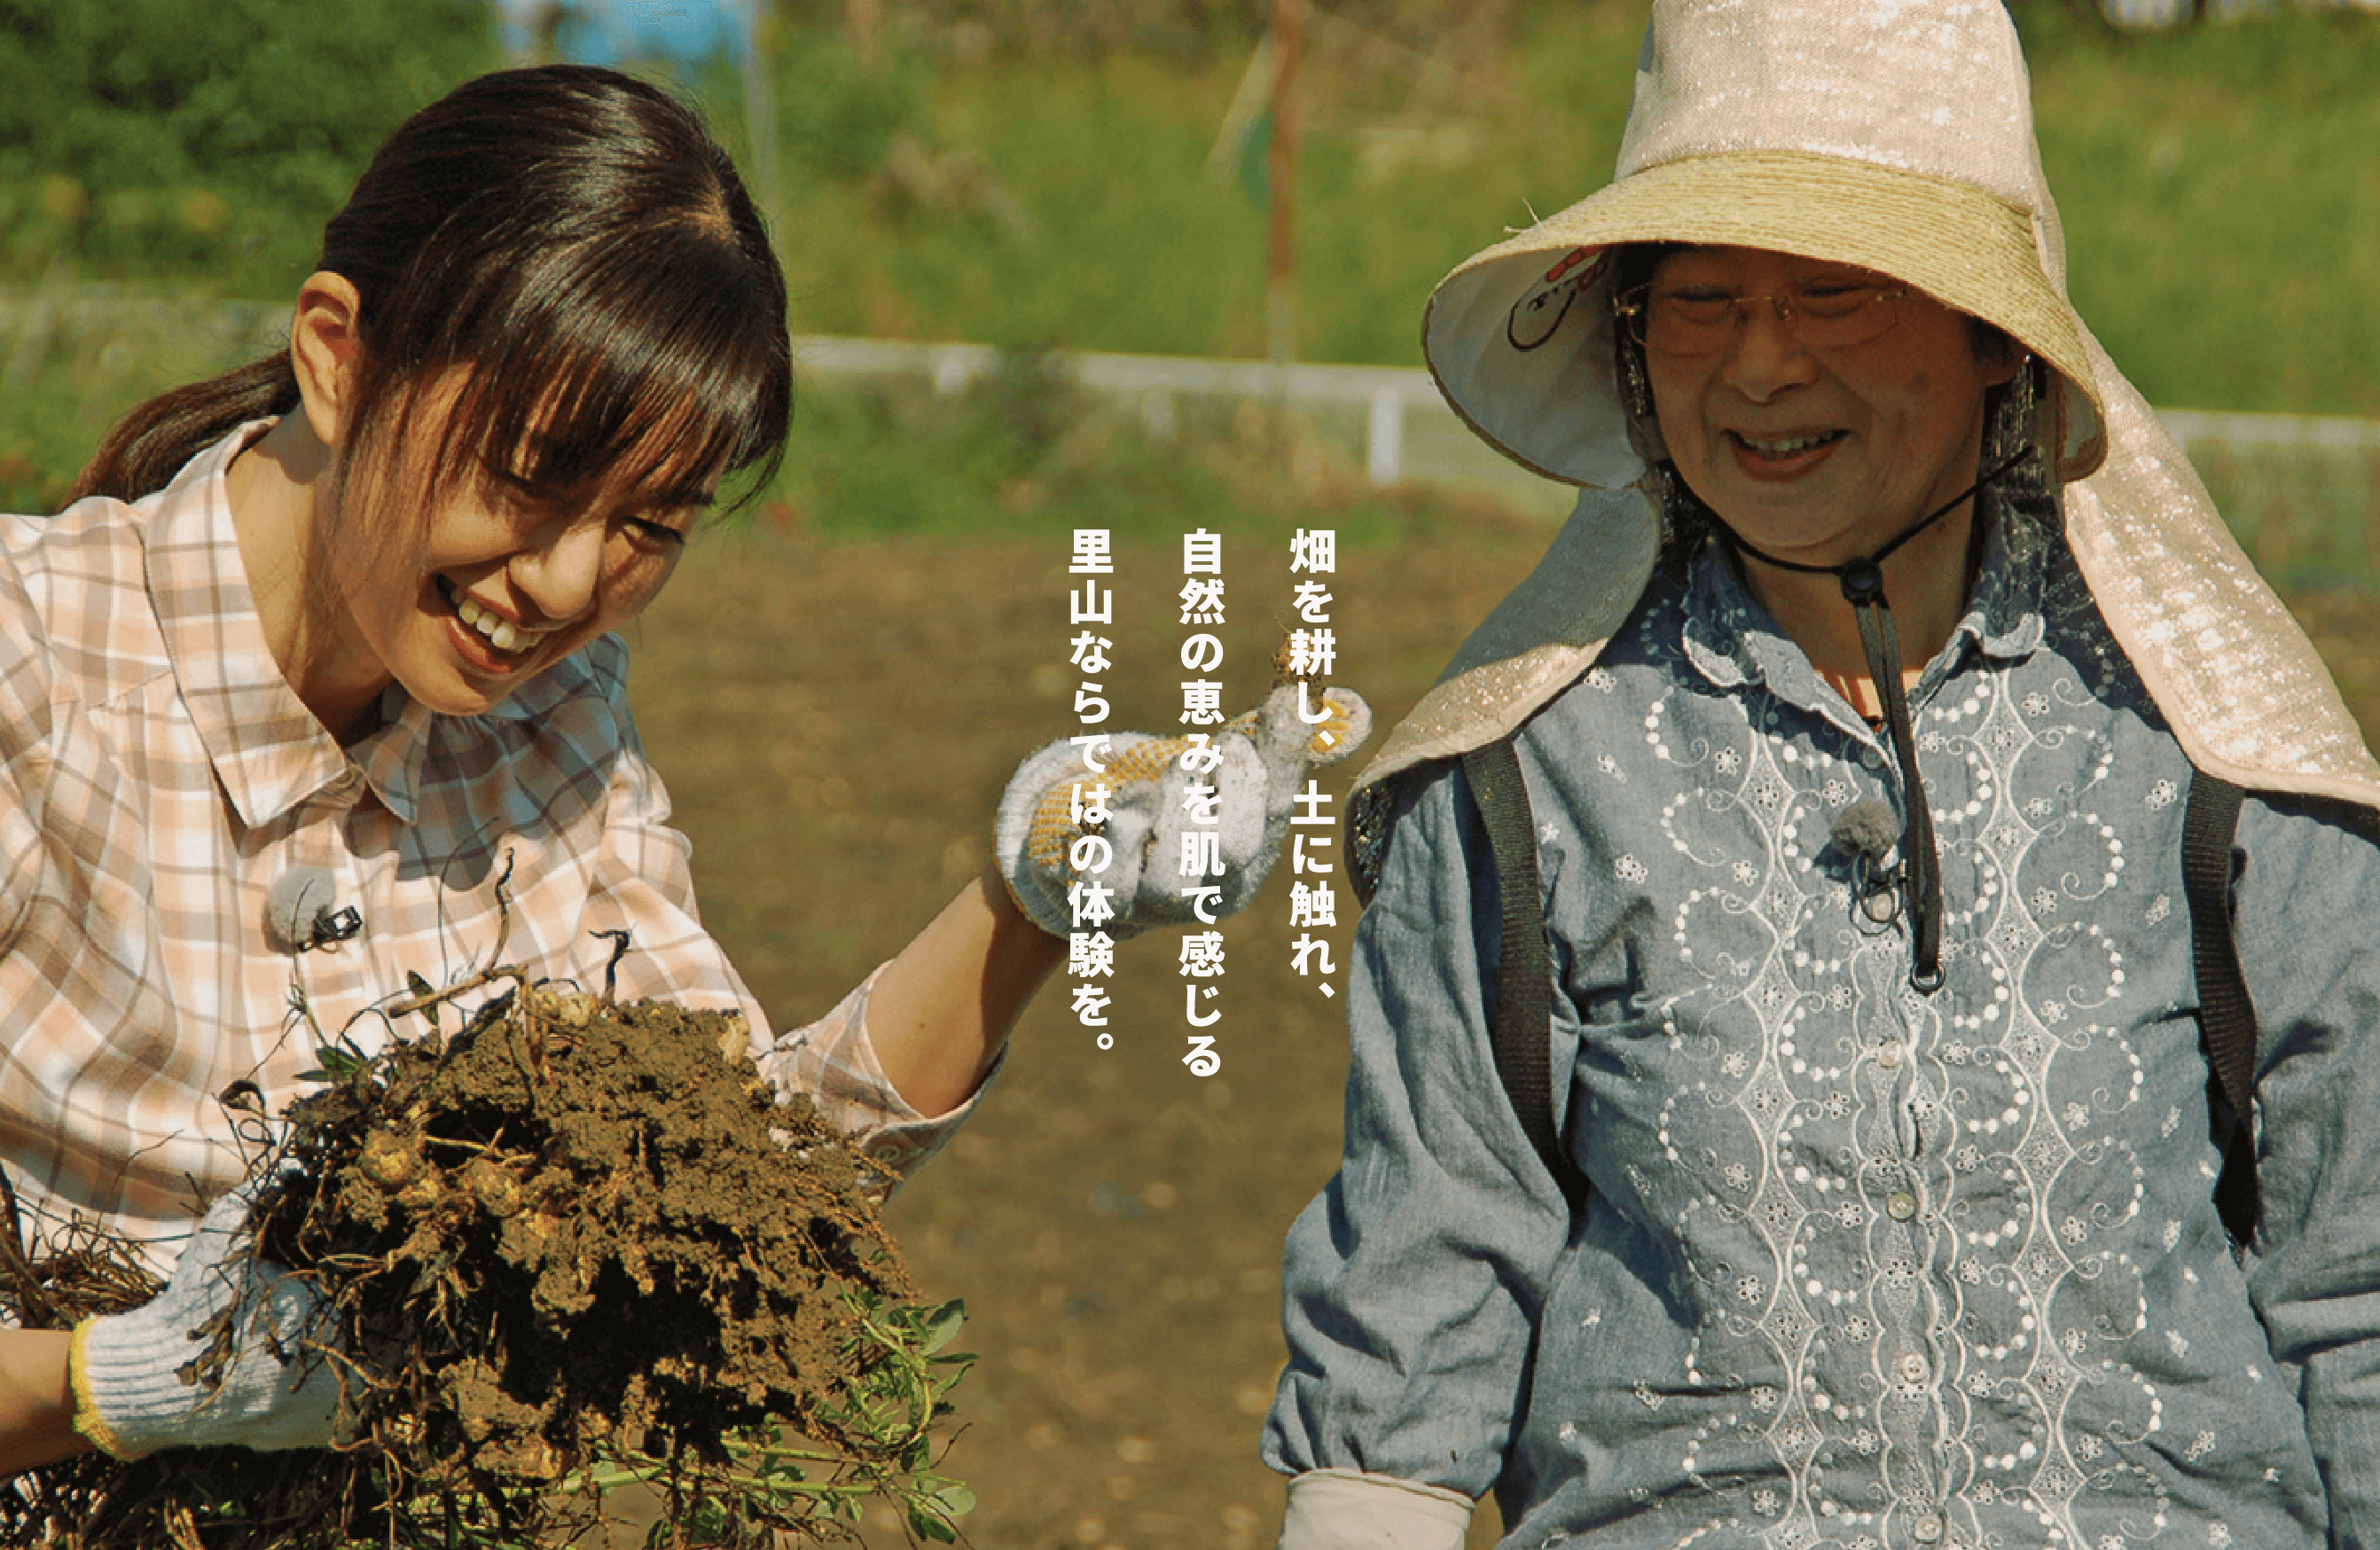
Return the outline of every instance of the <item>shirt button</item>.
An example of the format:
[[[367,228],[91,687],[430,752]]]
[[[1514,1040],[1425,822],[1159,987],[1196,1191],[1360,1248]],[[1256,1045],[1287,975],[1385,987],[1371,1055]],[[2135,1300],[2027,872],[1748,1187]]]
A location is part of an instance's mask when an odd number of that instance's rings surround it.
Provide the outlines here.
[[[1925,1383],[1928,1375],[1928,1363],[1924,1356],[1914,1353],[1911,1353],[1901,1358],[1899,1366],[1900,1374],[1903,1382],[1913,1385]],[[1939,1526],[1938,1520],[1936,1524],[1938,1536]]]
[[[1913,1195],[1906,1192],[1897,1192],[1888,1196],[1886,1206],[1888,1216],[1896,1221],[1906,1222],[1913,1218],[1917,1209],[1917,1204]]]
[[[1918,1519],[1913,1524],[1912,1530],[1912,1536],[1918,1544],[1932,1544],[1941,1542],[1945,1530],[1944,1520],[1938,1516],[1929,1515]]]
[[[1905,1056],[1905,1047],[1901,1041],[1894,1039],[1884,1043],[1877,1051],[1877,1061],[1882,1068],[1888,1070],[1898,1070],[1902,1063]]]

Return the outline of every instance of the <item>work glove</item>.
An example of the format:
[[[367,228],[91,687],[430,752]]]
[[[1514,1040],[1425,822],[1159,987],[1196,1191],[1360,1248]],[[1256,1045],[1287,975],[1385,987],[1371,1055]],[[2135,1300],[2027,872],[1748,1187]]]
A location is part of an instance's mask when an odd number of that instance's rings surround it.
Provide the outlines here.
[[[1287,1513],[1276,1550],[1462,1550],[1475,1504],[1456,1491],[1341,1468],[1299,1473],[1289,1482]]]
[[[69,1370],[77,1431],[112,1457],[129,1459],[168,1447],[239,1446],[261,1451],[331,1446],[341,1397],[343,1360],[322,1347],[329,1336],[328,1311],[310,1283],[260,1255],[245,1225],[255,1194],[252,1186],[243,1185],[220,1199],[200,1221],[163,1293],[136,1310],[85,1320],[73,1332]],[[206,1360],[223,1342],[221,1363]]]
[[[1052,744],[1020,764],[1002,800],[995,834],[997,858],[1010,894],[1028,918],[1054,936],[1098,929],[1118,941],[1153,927],[1210,923],[1246,905],[1269,873],[1308,770],[1344,758],[1369,734],[1370,710],[1360,696],[1341,687],[1314,692],[1294,682],[1274,688],[1260,706],[1208,735],[1156,737],[1132,732],[1109,735],[1105,750],[1067,741]],[[1220,866],[1183,875],[1184,838],[1205,831],[1217,834]],[[1108,890],[1097,907],[1078,909],[1085,888]]]

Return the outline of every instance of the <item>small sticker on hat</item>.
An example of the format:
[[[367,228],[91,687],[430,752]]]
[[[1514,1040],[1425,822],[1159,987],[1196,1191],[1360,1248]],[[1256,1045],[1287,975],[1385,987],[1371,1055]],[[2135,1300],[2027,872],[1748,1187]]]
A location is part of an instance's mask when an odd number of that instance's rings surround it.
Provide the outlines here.
[[[1582,246],[1566,254],[1516,301],[1508,317],[1507,341],[1516,351],[1533,351],[1549,341],[1560,330],[1576,296],[1593,285],[1602,272],[1608,253]]]

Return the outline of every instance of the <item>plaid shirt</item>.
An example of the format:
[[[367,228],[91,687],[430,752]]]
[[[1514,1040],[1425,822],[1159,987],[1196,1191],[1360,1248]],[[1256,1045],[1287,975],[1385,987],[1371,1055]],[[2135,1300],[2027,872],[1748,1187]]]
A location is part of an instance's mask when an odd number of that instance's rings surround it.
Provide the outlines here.
[[[754,1055],[780,1088],[808,1090],[894,1175],[929,1155],[966,1110],[929,1121],[906,1106],[881,1073],[865,1028],[866,984],[815,1025],[779,1038],[696,914],[685,838],[668,827],[669,804],[627,715],[624,644],[607,636],[478,717],[434,716],[391,688],[380,731],[345,748],[300,704],[273,658],[241,563],[223,477],[247,430],[195,458],[168,489],[133,504],[91,498],[50,519],[0,516],[0,1157],[23,1209],[53,1224],[79,1213],[142,1241],[179,1239],[200,1204],[242,1176],[241,1120],[217,1096],[248,1080],[276,1114],[317,1061],[318,1032],[345,1030],[368,1047],[392,1031],[374,1005],[405,994],[410,974],[443,987],[486,963],[498,948],[500,886],[509,866],[509,926],[501,956],[536,977],[601,987],[613,946],[595,932],[630,931],[616,993],[747,1014]],[[358,911],[362,928],[352,939],[296,951],[268,926],[268,891],[299,866],[328,872],[336,906]]]

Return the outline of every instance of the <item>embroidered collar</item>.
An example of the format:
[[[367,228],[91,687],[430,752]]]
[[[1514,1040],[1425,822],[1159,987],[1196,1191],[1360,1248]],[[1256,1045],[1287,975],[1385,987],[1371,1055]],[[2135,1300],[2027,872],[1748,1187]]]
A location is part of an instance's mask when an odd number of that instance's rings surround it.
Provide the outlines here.
[[[1682,597],[1681,648],[1687,661],[1706,682],[1724,690],[1763,684],[1781,697],[1822,715],[1855,736],[1873,740],[1876,734],[1818,675],[1807,659],[1747,587],[1719,544],[1706,540],[1690,561]],[[2048,538],[2030,538],[2011,552],[1999,501],[1989,490],[1977,496],[1990,527],[1973,596],[1939,653],[1927,664],[1910,703],[1921,707],[1972,652],[1986,660],[2007,663],[2023,660],[2038,649],[2046,636],[2043,589]]]

